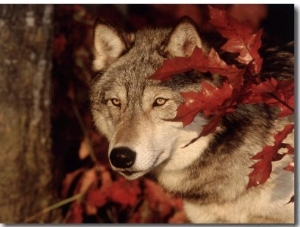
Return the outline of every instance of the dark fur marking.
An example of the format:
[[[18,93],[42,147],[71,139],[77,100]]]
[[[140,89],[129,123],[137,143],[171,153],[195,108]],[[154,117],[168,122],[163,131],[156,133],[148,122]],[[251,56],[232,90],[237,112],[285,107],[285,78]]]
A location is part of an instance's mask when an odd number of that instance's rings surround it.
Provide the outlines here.
[[[254,108],[247,105],[239,106],[237,111],[224,117],[221,123],[222,131],[216,132],[208,147],[199,158],[191,165],[183,171],[187,171],[187,177],[186,181],[191,186],[185,190],[171,191],[168,192],[192,202],[196,202],[200,204],[217,203],[222,203],[226,202],[222,196],[219,195],[223,193],[216,187],[211,187],[217,182],[225,186],[231,184],[231,178],[228,174],[222,172],[222,168],[227,168],[226,166],[231,165],[230,162],[233,154],[236,155],[236,151],[239,150],[239,146],[244,143],[244,138],[248,136],[240,132],[247,132],[248,128],[257,132],[259,137],[269,137],[265,134],[272,125],[270,119],[273,119],[276,111],[274,111],[266,105],[255,105]],[[215,168],[215,171],[209,171],[210,168]],[[258,117],[254,118],[253,119],[253,115]],[[258,112],[260,116],[256,116]]]

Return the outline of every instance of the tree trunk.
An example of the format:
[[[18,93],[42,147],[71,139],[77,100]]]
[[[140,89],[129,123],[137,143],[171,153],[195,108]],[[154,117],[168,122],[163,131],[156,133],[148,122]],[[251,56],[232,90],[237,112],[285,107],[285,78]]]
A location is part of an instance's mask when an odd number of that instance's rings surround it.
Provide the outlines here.
[[[0,12],[0,158],[0,223],[22,223],[27,218],[37,213],[42,209],[58,201],[57,191],[53,183],[52,169],[53,165],[53,158],[51,153],[50,126],[50,105],[51,59],[51,46],[52,24],[53,6],[49,5],[0,5]],[[47,223],[59,222],[61,217],[58,209],[38,217],[34,222]]]

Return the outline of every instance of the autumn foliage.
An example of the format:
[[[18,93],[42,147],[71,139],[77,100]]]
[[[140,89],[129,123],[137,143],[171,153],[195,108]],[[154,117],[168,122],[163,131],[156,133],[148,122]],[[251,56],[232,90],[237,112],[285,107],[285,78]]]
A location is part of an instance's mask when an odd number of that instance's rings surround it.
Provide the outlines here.
[[[178,109],[175,121],[181,121],[184,126],[190,124],[196,115],[201,111],[212,120],[204,127],[200,136],[206,135],[214,131],[219,124],[222,116],[236,110],[238,104],[246,104],[265,103],[279,108],[278,117],[284,117],[293,114],[294,102],[294,80],[276,80],[272,78],[261,78],[260,73],[263,61],[259,54],[261,43],[262,29],[254,33],[247,25],[239,23],[224,11],[209,6],[210,25],[217,29],[224,38],[229,39],[220,49],[232,53],[239,53],[235,60],[245,66],[240,68],[232,64],[227,64],[213,48],[209,53],[205,53],[197,47],[189,58],[176,57],[165,61],[162,67],[148,78],[166,81],[176,75],[193,69],[202,72],[208,72],[220,75],[225,78],[222,86],[217,87],[205,82],[198,85],[202,88],[200,92],[189,92],[181,94],[185,101]],[[111,171],[108,163],[103,161],[107,156],[106,152],[107,144],[103,138],[98,136],[93,129],[90,117],[81,120],[78,109],[73,105],[74,110],[79,121],[84,135],[80,145],[78,155],[80,160],[84,160],[89,156],[93,162],[87,167],[81,167],[68,173],[63,180],[61,195],[63,199],[75,197],[73,201],[64,207],[65,223],[103,222],[118,223],[183,223],[187,222],[183,209],[181,199],[172,197],[163,192],[161,188],[154,182],[148,179],[141,179],[129,181]],[[266,146],[252,158],[258,161],[252,166],[253,170],[249,177],[249,187],[266,182],[272,170],[272,162],[280,159],[285,155],[294,155],[294,148],[282,142],[293,129],[293,125],[287,125],[283,130],[274,134],[274,146]],[[73,52],[76,59],[76,70],[81,71],[82,80],[89,80],[88,75],[92,73],[88,69],[90,57],[88,51],[91,47],[87,44],[92,40],[84,39]],[[78,6],[71,9],[65,6],[69,10],[74,11],[73,20],[81,27],[85,27],[87,32],[91,37],[93,20],[86,10]],[[54,40],[54,57],[59,56],[67,49],[67,38],[62,35],[57,35]],[[73,86],[69,86],[68,96],[72,103],[78,102],[80,96]],[[288,171],[294,171],[293,162],[284,169]],[[280,148],[286,148],[288,152],[281,154],[277,153]],[[102,150],[105,154],[99,155],[95,150]],[[79,37],[75,36],[70,38],[75,40]]]
[[[202,87],[200,92],[187,92],[181,94],[185,101],[177,110],[177,115],[174,120],[182,122],[184,126],[190,124],[198,113],[201,112],[207,117],[211,117],[211,120],[204,127],[200,135],[203,136],[213,132],[219,124],[222,116],[235,110],[238,104],[252,104],[263,103],[278,107],[279,111],[278,117],[285,117],[294,113],[294,79],[278,81],[273,78],[264,78],[260,75],[263,59],[260,57],[259,50],[261,46],[261,41],[262,29],[255,33],[246,25],[239,23],[224,11],[209,6],[210,21],[211,25],[220,32],[223,37],[229,39],[220,49],[232,53],[239,53],[235,60],[245,65],[242,67],[237,67],[233,64],[228,64],[222,60],[216,50],[212,48],[208,54],[196,47],[191,56],[186,58],[180,57],[176,57],[165,61],[162,67],[148,78],[164,81],[171,79],[174,75],[192,70],[196,70],[200,72],[209,72],[213,74],[217,74],[226,78],[222,85],[218,87],[214,86],[209,83],[204,81],[198,85]],[[281,143],[293,130],[293,124],[287,126],[280,132],[274,135],[274,146],[265,146],[265,148],[252,158],[259,161],[250,167],[254,169],[249,176],[249,182],[248,187],[254,186],[265,183],[271,174],[272,168],[272,161],[280,160],[285,154],[293,155],[294,149],[290,145]],[[277,154],[280,148],[287,148],[288,152],[284,154]],[[290,163],[285,169],[290,170],[294,163]]]
[[[67,193],[72,182],[79,176],[79,180],[73,190],[72,194],[82,194],[82,198],[73,202],[70,207],[65,219],[65,223],[82,223],[86,217],[96,217],[96,222],[103,223],[107,222],[112,223],[160,223],[164,222],[175,223],[182,223],[186,220],[182,208],[182,203],[180,199],[175,199],[164,193],[158,185],[152,181],[147,179],[129,181],[120,176],[114,177],[109,170],[99,164],[90,169],[80,169],[67,175],[64,181],[63,197],[67,197]]]

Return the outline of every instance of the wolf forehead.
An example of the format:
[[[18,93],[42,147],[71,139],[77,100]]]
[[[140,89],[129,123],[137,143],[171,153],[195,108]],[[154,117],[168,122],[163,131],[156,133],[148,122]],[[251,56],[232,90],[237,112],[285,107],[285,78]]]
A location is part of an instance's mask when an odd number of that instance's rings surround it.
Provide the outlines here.
[[[108,43],[107,46],[114,45],[109,48],[105,48],[101,47],[102,50],[95,50],[94,68],[98,69],[97,75],[93,82],[93,89],[100,89],[104,92],[111,90],[115,85],[116,87],[125,86],[126,90],[134,89],[137,90],[146,83],[147,77],[153,74],[162,64],[164,59],[159,53],[160,48],[170,29],[146,29],[136,32],[134,35],[134,39],[131,45],[127,44],[127,48],[118,44]],[[113,49],[119,49],[119,56],[110,56],[109,51]],[[97,40],[96,38],[95,42],[108,42],[105,40]],[[98,61],[97,53],[102,57]],[[114,34],[119,38],[121,38],[118,34]]]
[[[116,80],[116,76],[127,77],[139,77],[143,77],[145,78],[153,74],[155,70],[161,66],[163,62],[163,56],[161,56],[160,50],[162,46],[165,39],[170,31],[170,29],[144,29],[146,30],[137,31],[134,35],[134,40],[131,40],[132,44],[115,45],[106,49],[104,48],[97,53],[101,52],[101,56],[105,56],[104,62],[98,65],[97,58],[97,54],[94,62],[94,66],[95,70],[100,69],[98,73],[104,77],[114,77]],[[119,52],[119,56],[110,56],[109,49],[112,51],[112,48]],[[100,40],[97,42],[106,42]],[[121,40],[126,43],[126,40]],[[95,42],[95,46],[97,45]]]

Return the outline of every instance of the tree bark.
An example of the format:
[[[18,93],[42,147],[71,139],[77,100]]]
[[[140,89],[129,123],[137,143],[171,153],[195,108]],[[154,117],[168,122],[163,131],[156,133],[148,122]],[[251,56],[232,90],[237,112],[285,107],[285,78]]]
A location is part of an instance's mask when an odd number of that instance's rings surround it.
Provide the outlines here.
[[[51,42],[53,5],[1,5],[0,10],[0,158],[0,223],[22,223],[27,218],[37,213],[44,208],[57,202],[58,198],[53,179],[52,169],[53,165],[53,157],[51,153],[50,124],[50,105],[51,59]],[[34,222],[46,223],[61,222],[60,210],[55,210],[39,217]]]

